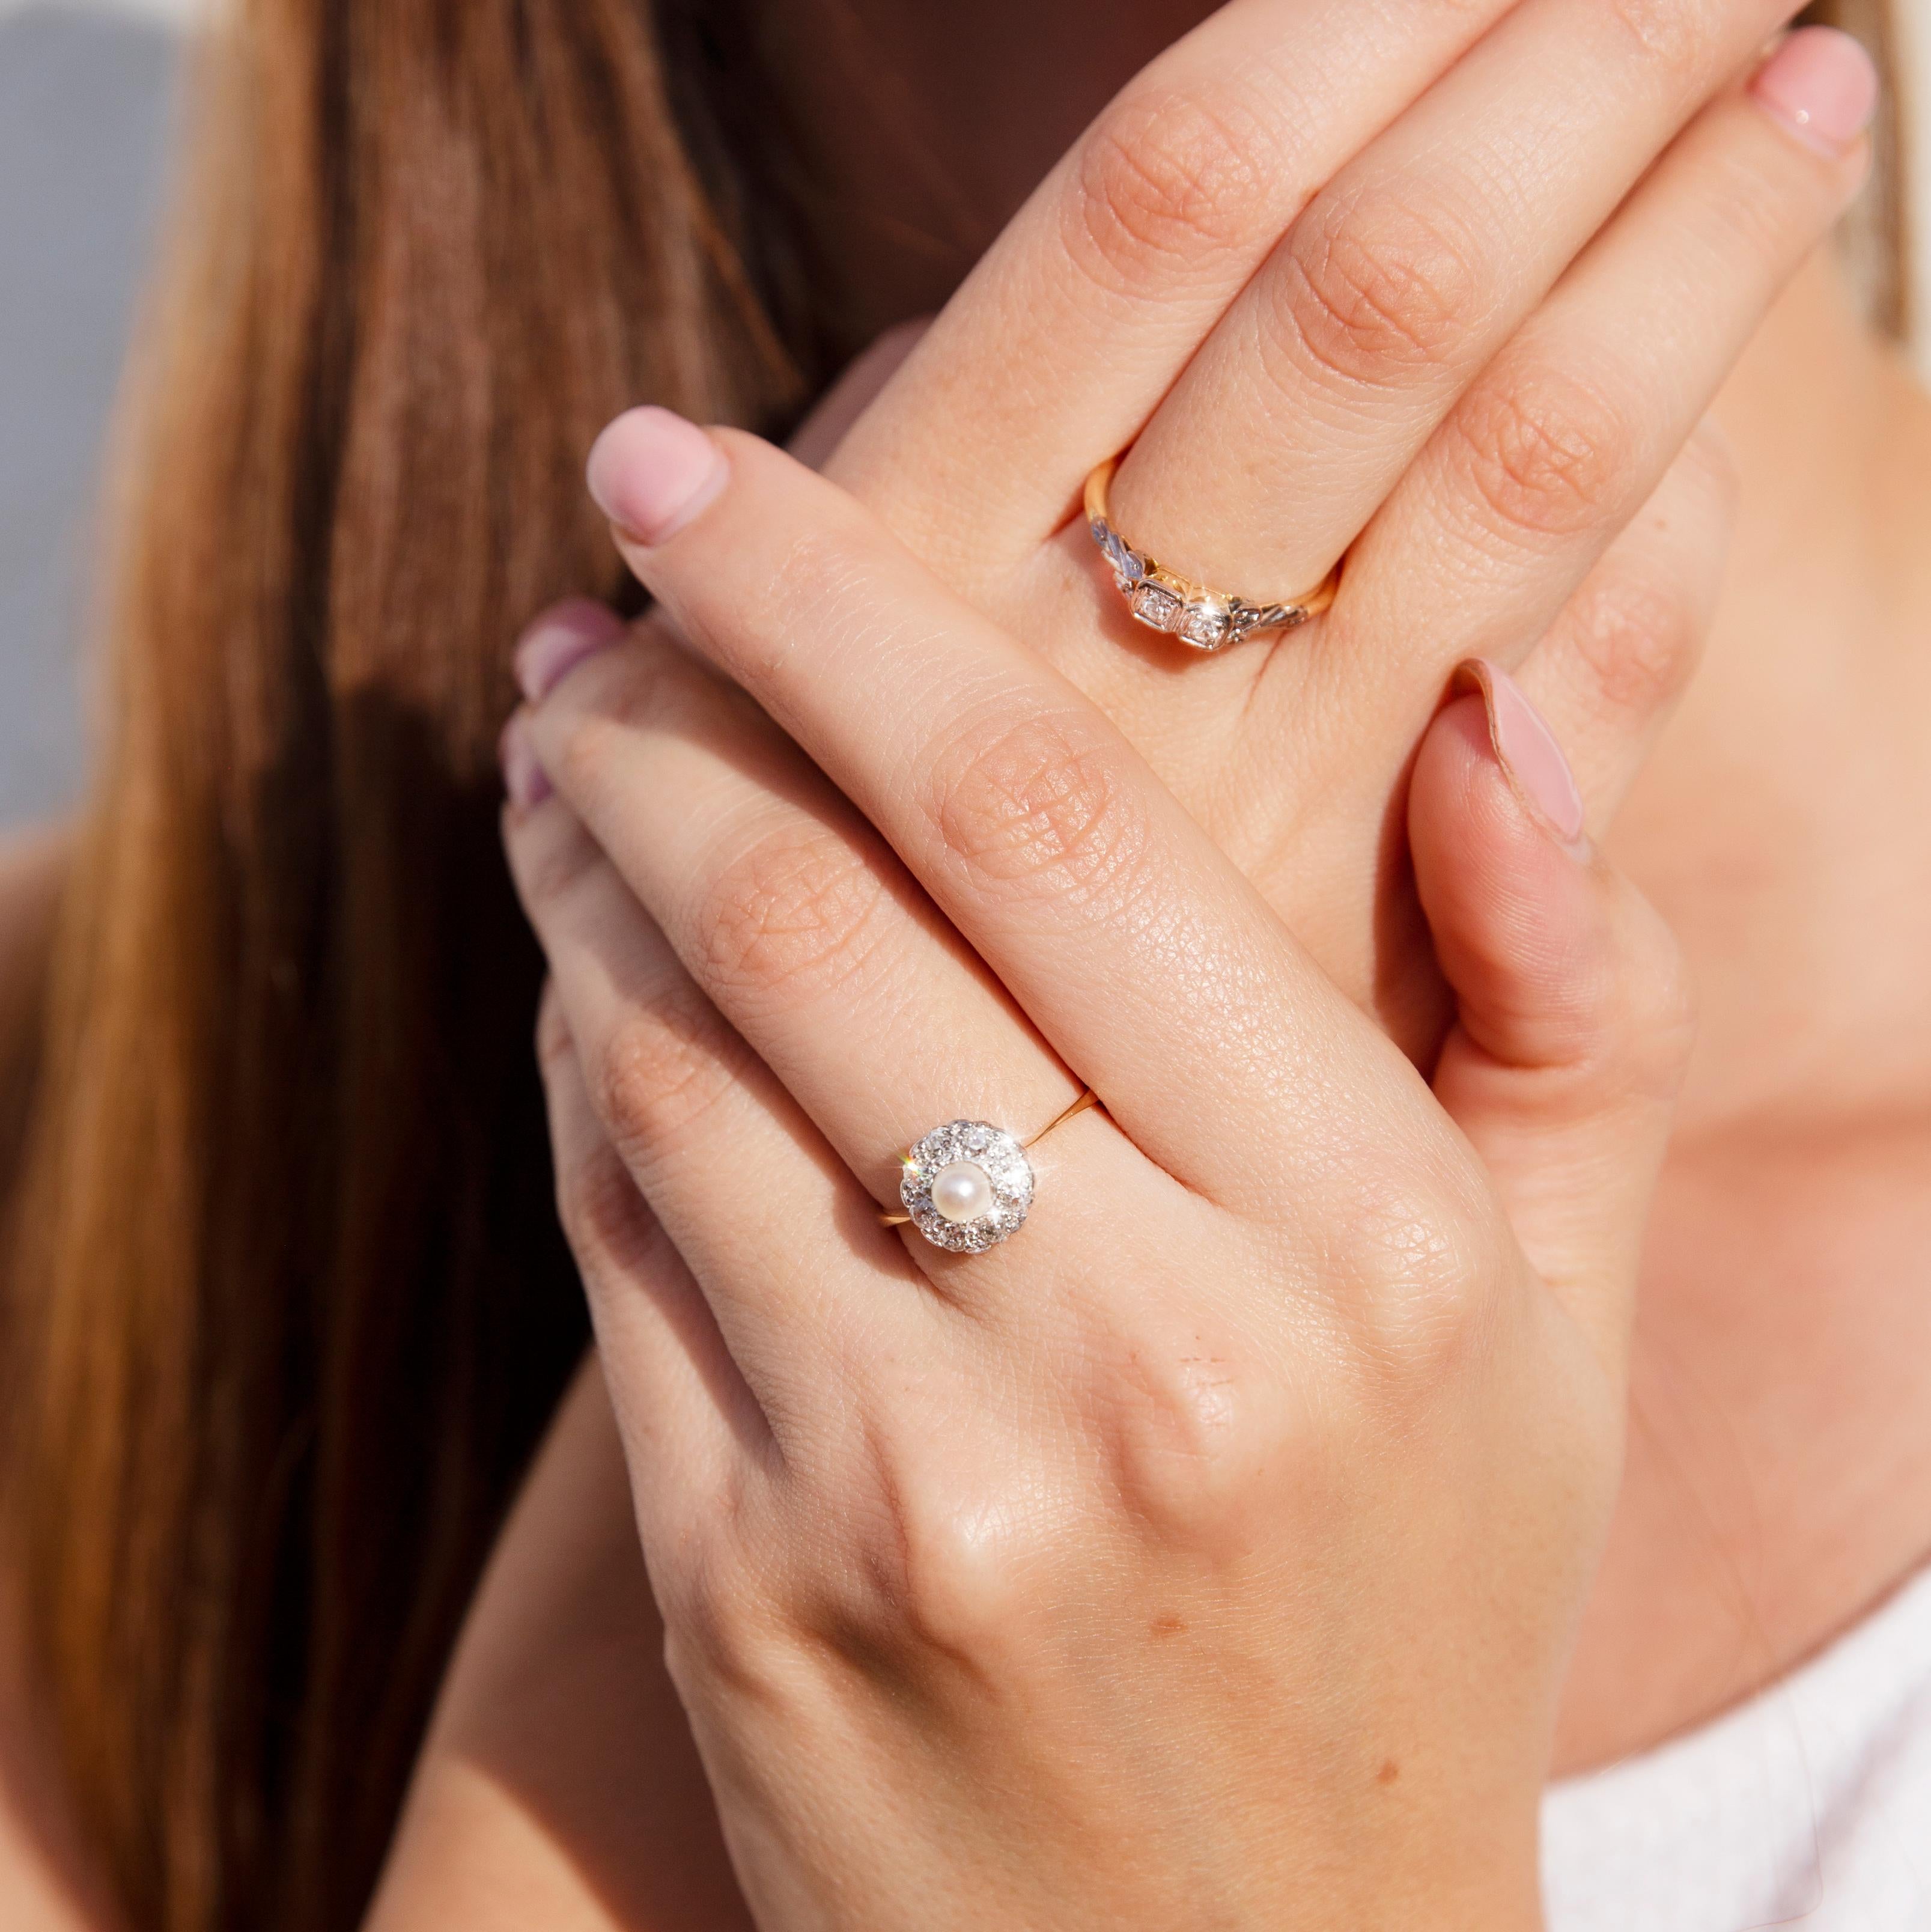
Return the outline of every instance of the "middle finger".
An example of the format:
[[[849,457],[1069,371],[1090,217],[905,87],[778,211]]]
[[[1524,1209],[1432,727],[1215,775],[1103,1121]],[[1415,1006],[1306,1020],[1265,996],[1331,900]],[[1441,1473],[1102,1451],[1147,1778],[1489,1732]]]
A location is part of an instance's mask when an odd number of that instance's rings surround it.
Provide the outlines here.
[[[1532,0],[1510,16],[1320,195],[1210,338],[1122,464],[1113,492],[1117,523],[1129,541],[1185,574],[1259,602],[1287,598],[1313,586],[1346,550],[1475,376],[1525,319],[1698,107],[1740,69],[1795,6],[1790,0]]]

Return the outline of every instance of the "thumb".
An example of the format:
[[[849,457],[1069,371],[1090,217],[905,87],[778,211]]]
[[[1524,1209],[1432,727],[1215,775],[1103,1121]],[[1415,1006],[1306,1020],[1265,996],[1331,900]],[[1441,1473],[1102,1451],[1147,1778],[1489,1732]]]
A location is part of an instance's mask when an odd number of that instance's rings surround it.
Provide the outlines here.
[[[1615,1366],[1623,1358],[1644,1231],[1694,1029],[1675,939],[1653,908],[1588,844],[1581,800],[1559,745],[1519,687],[1498,668],[1477,662],[1457,674],[1462,694],[1435,719],[1417,755],[1409,802],[1409,831],[1420,897],[1458,1012],[1435,1073],[1435,1092],[1485,1161],[1527,1256]]]

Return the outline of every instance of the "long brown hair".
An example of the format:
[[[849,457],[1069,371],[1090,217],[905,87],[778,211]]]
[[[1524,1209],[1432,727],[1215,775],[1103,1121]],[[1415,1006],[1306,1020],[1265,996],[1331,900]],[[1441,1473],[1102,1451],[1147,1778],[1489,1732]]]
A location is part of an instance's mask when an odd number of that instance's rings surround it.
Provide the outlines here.
[[[449,1642],[504,1504],[585,1336],[572,1272],[557,1234],[529,1037],[539,970],[498,857],[494,735],[511,703],[508,644],[518,622],[559,593],[623,588],[579,483],[583,453],[607,417],[642,398],[767,428],[782,422],[846,344],[815,302],[775,93],[763,89],[751,0],[247,0],[204,61],[196,156],[139,362],[115,530],[112,694],[100,785],[72,866],[53,965],[16,1282],[13,1550],[76,1809],[136,1926],[339,1932],[361,1915]],[[1832,9],[1888,49],[1876,0]],[[1883,319],[1902,326],[1903,280],[1893,276]],[[1895,244],[1903,216],[1894,194],[1878,216]]]
[[[499,856],[495,736],[513,700],[507,652],[517,624],[561,593],[620,588],[607,538],[583,500],[582,458],[601,423],[640,397],[754,424],[783,411],[802,375],[768,317],[786,294],[751,286],[736,181],[702,179],[692,153],[727,146],[718,126],[673,119],[663,49],[637,0],[252,0],[205,52],[186,204],[142,346],[116,532],[112,710],[101,780],[67,887],[26,1208],[16,1557],[76,1803],[137,1925],[338,1928],[358,1916],[451,1636],[505,1498],[585,1338],[574,1275],[557,1234],[529,1043],[539,970]],[[721,14],[667,35],[700,88]]]

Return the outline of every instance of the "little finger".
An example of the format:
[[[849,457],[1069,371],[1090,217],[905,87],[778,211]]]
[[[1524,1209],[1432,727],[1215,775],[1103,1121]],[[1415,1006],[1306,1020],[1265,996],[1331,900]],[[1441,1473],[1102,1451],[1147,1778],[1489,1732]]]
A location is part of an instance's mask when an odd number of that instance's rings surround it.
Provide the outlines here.
[[[735,1448],[763,1443],[769,1432],[762,1412],[730,1354],[705,1298],[610,1143],[597,1116],[554,986],[545,988],[537,1036],[556,1175],[559,1215],[582,1277],[632,1454],[654,1477],[636,1499],[640,1517],[649,1518],[655,1503],[671,1495],[715,1496],[727,1481]]]
[[[1706,418],[1643,511],[1615,541],[1515,676],[1570,755],[1592,832],[1600,836],[1612,820],[1700,660],[1723,585],[1736,498],[1736,476],[1728,442],[1713,421]]]
[[[1455,662],[1481,656],[1513,666],[1551,624],[1616,534],[1653,495],[1776,298],[1854,195],[1868,164],[1867,146],[1854,134],[1834,149],[1766,107],[1781,63],[1802,58],[1870,78],[1869,58],[1846,35],[1812,29],[1789,40],[1750,92],[1729,94],[1705,112],[1537,313],[1465,397],[1363,538],[1349,562],[1349,611],[1336,625],[1338,650],[1316,655],[1324,694],[1357,742],[1363,709],[1406,745],[1423,721],[1413,714]],[[1414,640],[1426,639],[1432,666],[1417,680]]]

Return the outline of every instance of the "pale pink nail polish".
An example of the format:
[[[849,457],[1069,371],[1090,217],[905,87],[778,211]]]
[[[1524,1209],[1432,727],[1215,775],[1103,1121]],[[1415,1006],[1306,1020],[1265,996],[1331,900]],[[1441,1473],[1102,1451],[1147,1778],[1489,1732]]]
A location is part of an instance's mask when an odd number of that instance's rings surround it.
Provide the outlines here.
[[[593,499],[610,521],[639,544],[649,548],[664,543],[685,527],[720,494],[729,477],[729,466],[720,447],[703,430],[668,410],[652,406],[632,410],[615,420],[601,434],[589,457],[586,480]]]
[[[517,682],[528,702],[538,704],[572,668],[615,643],[625,633],[623,621],[607,606],[588,598],[574,598],[553,607],[533,620],[517,645],[514,662]]]
[[[511,718],[499,741],[499,752],[506,794],[511,804],[521,810],[532,808],[551,796],[553,788],[530,741],[527,719],[520,712]]]
[[[1755,75],[1750,89],[1756,98],[1802,142],[1834,158],[1848,152],[1870,125],[1878,106],[1881,83],[1876,66],[1859,41],[1837,29],[1813,26],[1790,34]]]
[[[1500,667],[1485,660],[1473,660],[1462,668],[1456,682],[1478,691],[1484,700],[1493,752],[1518,791],[1546,821],[1561,842],[1573,850],[1585,844],[1585,814],[1584,803],[1569,762],[1548,724],[1513,679]]]

